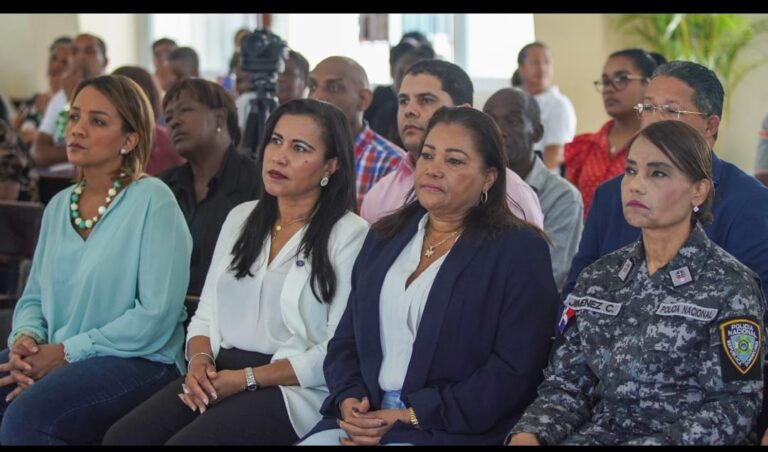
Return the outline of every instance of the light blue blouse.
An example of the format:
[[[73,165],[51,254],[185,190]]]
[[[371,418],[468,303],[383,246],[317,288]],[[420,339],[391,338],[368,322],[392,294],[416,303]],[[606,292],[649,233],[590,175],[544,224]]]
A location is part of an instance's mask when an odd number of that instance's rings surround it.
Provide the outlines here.
[[[15,308],[9,344],[22,331],[42,343],[63,343],[68,361],[73,362],[99,356],[140,357],[153,361],[176,365],[183,374],[185,370],[182,346],[184,342],[183,322],[186,318],[184,299],[188,283],[192,240],[182,213],[170,189],[159,179],[148,177],[132,183],[119,192],[85,241],[75,230],[70,219],[70,197],[74,186],[56,194],[45,209],[40,235],[27,285]]]

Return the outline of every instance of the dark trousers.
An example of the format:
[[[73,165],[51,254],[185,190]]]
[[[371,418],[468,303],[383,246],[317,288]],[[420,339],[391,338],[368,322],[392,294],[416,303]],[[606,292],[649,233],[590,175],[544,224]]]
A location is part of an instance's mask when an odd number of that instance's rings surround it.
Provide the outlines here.
[[[280,389],[276,386],[264,388],[252,392],[246,391],[235,394],[210,406],[202,415],[183,404],[178,398],[184,378],[181,377],[167,386],[113,425],[105,435],[103,443],[108,445],[291,445],[298,440],[289,418]],[[221,349],[216,360],[217,370],[233,370],[269,364],[271,356],[237,349]]]

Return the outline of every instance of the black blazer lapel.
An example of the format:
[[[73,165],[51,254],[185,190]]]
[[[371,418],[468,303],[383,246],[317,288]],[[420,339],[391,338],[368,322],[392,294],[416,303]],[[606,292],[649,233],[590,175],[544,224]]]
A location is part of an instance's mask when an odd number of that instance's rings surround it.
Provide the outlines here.
[[[402,391],[403,395],[425,387],[428,373],[438,342],[444,318],[452,297],[456,283],[460,275],[482,246],[482,242],[478,237],[474,237],[469,233],[464,233],[450,251],[437,274],[429,294],[413,346],[413,350],[403,385]]]

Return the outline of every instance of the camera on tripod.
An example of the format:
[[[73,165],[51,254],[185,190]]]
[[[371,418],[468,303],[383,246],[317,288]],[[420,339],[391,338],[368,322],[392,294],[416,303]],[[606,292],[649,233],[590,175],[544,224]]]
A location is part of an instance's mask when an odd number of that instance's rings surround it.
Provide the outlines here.
[[[255,159],[257,151],[263,141],[263,133],[267,118],[277,105],[276,95],[278,74],[283,71],[289,50],[286,42],[269,30],[256,29],[249,35],[244,38],[241,45],[239,66],[241,70],[247,73],[250,83],[249,92],[255,93],[249,102],[251,106],[243,139],[243,147],[250,151],[251,156]]]

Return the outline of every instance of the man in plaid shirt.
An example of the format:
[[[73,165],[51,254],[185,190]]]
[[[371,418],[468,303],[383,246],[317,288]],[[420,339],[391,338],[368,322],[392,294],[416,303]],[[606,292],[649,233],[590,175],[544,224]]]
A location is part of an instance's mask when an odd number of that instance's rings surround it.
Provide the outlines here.
[[[402,159],[406,156],[406,152],[371,129],[362,116],[372,101],[372,96],[366,72],[356,61],[346,57],[332,56],[323,60],[310,72],[308,85],[310,98],[326,101],[335,105],[343,111],[348,120],[354,135],[354,149],[356,180],[357,204],[358,212],[366,194],[378,180],[397,168]]]

